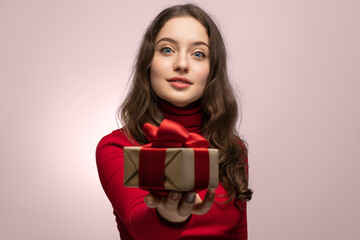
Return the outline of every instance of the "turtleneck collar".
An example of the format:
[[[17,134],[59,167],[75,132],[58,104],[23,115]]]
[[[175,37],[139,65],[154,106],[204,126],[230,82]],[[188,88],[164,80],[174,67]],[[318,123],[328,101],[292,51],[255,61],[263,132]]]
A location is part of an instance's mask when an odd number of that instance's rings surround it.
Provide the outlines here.
[[[189,132],[200,133],[203,126],[203,108],[201,104],[200,100],[192,103],[188,106],[183,108],[181,107],[177,107],[162,99],[158,98],[158,105],[161,112],[165,118],[176,122],[184,126]]]

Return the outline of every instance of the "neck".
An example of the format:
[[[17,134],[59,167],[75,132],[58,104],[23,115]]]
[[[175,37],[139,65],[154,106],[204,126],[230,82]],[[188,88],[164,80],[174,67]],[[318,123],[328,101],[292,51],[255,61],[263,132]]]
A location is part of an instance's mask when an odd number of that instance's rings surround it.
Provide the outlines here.
[[[203,126],[203,108],[200,100],[194,102],[185,107],[179,107],[175,106],[168,102],[162,99],[158,98],[158,105],[160,110],[165,118],[176,122],[182,125],[190,132],[200,133]]]

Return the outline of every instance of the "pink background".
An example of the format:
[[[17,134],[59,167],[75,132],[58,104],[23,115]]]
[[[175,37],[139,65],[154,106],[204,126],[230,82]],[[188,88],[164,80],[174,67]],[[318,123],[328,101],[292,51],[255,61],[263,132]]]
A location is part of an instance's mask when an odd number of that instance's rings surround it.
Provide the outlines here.
[[[243,105],[243,117],[240,131],[249,144],[250,184],[256,193],[248,206],[249,240],[360,239],[359,175],[360,165],[360,2],[356,0],[259,0],[225,1],[195,1],[212,15],[222,30],[228,48],[230,75]],[[163,8],[183,1],[131,1],[67,0],[57,1],[35,0],[0,0],[0,75],[1,121],[0,184],[1,188],[0,209],[0,239],[12,240],[17,239],[119,239],[111,207],[100,185],[97,175],[94,153],[99,139],[116,128],[115,111],[126,89],[134,57],[142,35],[149,22]]]

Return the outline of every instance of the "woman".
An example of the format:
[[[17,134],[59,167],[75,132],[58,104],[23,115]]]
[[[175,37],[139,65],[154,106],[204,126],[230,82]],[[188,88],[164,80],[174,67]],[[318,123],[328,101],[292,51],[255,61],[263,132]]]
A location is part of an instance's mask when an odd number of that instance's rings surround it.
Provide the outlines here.
[[[228,80],[225,48],[220,32],[209,16],[200,8],[191,4],[173,6],[164,10],[155,18],[146,31],[138,54],[133,76],[132,86],[125,101],[118,111],[124,127],[104,137],[98,145],[96,155],[99,174],[102,185],[113,207],[121,239],[247,239],[246,201],[251,199],[252,191],[248,188],[247,165],[247,151],[241,139],[237,136],[235,126],[237,118],[237,103]],[[219,150],[219,188],[197,192],[171,192],[164,197],[135,188],[124,188],[123,183],[123,147],[146,144],[147,140],[142,130],[143,123],[158,125],[165,118],[181,123],[188,131],[201,134],[209,141],[210,146]]]

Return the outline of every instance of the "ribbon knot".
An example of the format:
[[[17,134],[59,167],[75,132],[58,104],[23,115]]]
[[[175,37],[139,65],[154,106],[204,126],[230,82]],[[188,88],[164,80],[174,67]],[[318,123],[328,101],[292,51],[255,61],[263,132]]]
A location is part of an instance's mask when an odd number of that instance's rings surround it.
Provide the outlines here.
[[[143,130],[148,139],[150,143],[143,146],[146,147],[166,147],[175,148],[179,147],[202,148],[209,148],[209,144],[207,140],[199,134],[193,133],[189,133],[185,127],[173,121],[166,119],[164,119],[158,127],[155,126],[149,123],[145,123],[143,126]]]

